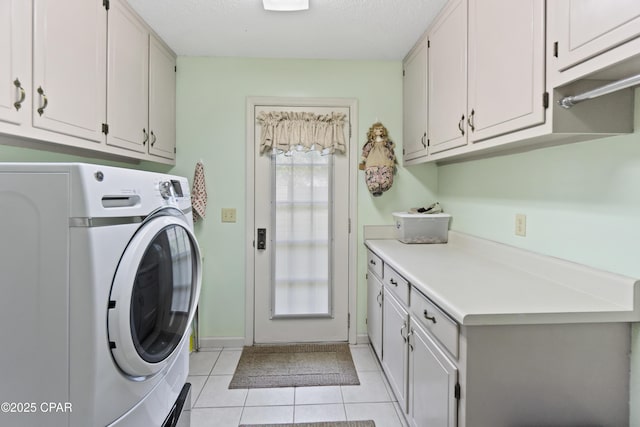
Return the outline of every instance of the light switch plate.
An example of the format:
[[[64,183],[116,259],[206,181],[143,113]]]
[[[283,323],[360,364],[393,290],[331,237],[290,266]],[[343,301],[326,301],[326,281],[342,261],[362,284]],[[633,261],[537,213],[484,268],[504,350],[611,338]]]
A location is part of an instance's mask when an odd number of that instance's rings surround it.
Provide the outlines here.
[[[235,223],[236,221],[236,209],[234,208],[222,208],[222,212],[221,217],[222,222]]]

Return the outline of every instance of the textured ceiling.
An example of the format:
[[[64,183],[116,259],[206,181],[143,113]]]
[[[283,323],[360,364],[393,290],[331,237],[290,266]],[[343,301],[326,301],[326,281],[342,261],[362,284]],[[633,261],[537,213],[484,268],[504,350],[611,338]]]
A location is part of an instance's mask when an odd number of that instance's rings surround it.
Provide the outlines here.
[[[309,11],[289,12],[272,12],[263,10],[262,0],[127,0],[131,5],[179,56],[226,56],[272,58],[310,58],[337,59],[398,60],[403,58],[436,15],[446,0],[310,0]]]

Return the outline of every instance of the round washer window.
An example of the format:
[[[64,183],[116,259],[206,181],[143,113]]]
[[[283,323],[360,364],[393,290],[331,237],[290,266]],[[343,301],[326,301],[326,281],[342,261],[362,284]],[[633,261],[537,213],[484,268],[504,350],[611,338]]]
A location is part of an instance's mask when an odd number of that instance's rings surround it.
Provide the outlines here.
[[[191,239],[183,227],[176,225],[171,225],[164,228],[153,238],[140,261],[133,286],[130,305],[131,334],[135,348],[142,359],[150,363],[156,363],[165,359],[178,345],[188,326],[193,297],[196,264],[194,258],[194,251]]]
[[[135,233],[122,256],[113,280],[107,317],[109,345],[115,362],[125,374],[135,377],[145,377],[157,373],[173,359],[180,344],[185,340],[190,323],[194,316],[201,285],[201,269],[200,252],[196,239],[183,216],[168,211],[151,216]]]

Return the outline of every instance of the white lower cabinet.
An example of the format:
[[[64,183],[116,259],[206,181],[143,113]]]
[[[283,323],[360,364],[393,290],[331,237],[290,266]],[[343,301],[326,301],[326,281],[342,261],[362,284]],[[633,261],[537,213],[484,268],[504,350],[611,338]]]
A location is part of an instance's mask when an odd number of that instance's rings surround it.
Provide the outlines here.
[[[406,407],[408,363],[408,353],[407,336],[409,332],[409,318],[407,309],[403,306],[389,290],[385,287],[383,293],[384,293],[383,314],[383,338],[382,342],[383,352],[382,365],[390,385],[396,397],[401,408],[406,412]]]
[[[377,294],[369,296],[369,302],[378,301],[378,276],[371,273],[372,266],[382,273],[382,349],[375,348],[390,386],[409,425],[419,427],[593,426],[611,427],[629,427],[629,381],[630,323],[578,323],[461,325],[420,287],[407,283],[404,278],[416,275],[397,263],[389,264],[369,251],[369,291]],[[373,303],[369,308],[369,319],[380,315]],[[369,331],[374,345],[376,334]]]
[[[455,427],[457,423],[457,397],[459,393],[458,384],[458,370],[456,366],[429,335],[423,330],[412,317],[410,324],[409,348],[408,409],[409,421],[413,427]]]
[[[369,341],[377,356],[380,358],[382,357],[382,333],[383,293],[382,284],[379,279],[370,269],[367,273],[367,330],[369,338]]]

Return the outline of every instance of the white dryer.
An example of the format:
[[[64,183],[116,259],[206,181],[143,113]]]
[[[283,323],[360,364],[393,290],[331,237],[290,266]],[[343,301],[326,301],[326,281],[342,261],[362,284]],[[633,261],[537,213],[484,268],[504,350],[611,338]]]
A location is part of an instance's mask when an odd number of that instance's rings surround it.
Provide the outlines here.
[[[163,174],[88,164],[0,163],[0,343],[0,403],[0,425],[23,426],[171,426],[189,421],[181,412],[189,409],[187,376],[189,329],[195,312],[201,284],[201,261],[199,248],[193,233],[189,186],[185,178]]]

